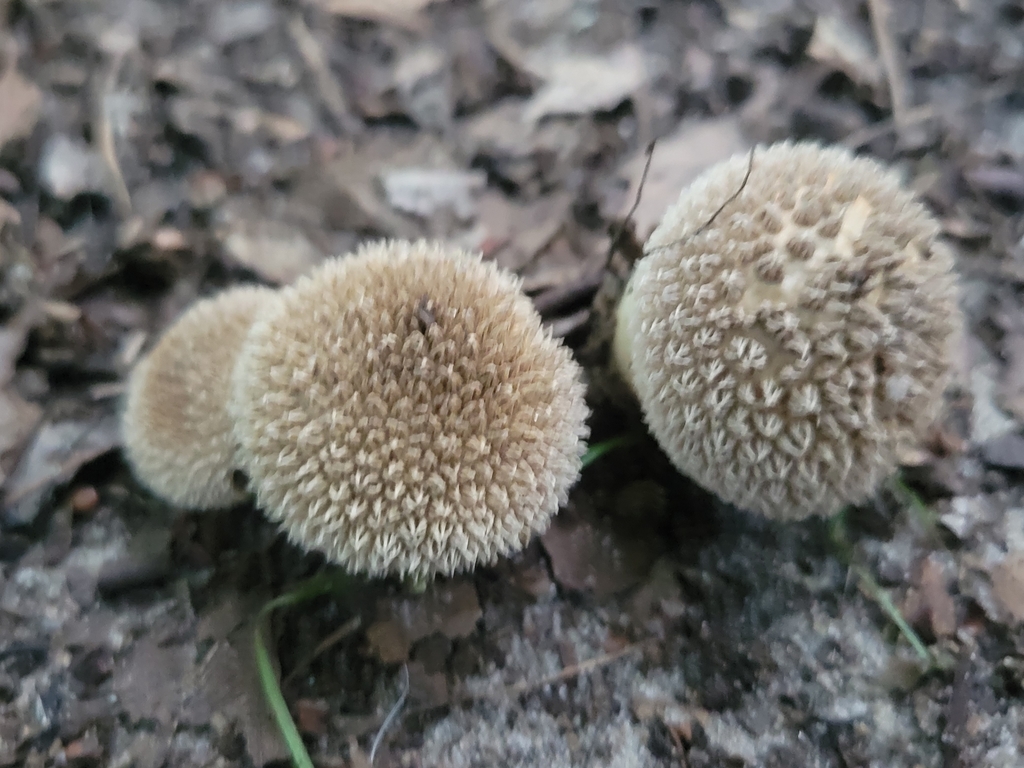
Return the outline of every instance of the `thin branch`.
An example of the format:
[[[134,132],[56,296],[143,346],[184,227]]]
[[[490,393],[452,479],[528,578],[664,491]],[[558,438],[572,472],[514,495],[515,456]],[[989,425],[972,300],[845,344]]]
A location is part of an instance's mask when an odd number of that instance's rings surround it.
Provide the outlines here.
[[[109,114],[108,99],[115,91],[126,53],[118,52],[113,57],[99,95],[94,127],[101,156],[108,168],[113,185],[113,192],[118,211],[122,218],[126,218],[132,214],[132,201],[117,156],[113,125]]]
[[[888,81],[895,125],[899,131],[906,127],[906,116],[910,108],[911,96],[902,54],[899,48],[892,26],[892,7],[889,0],[868,0],[873,31]]]
[[[707,230],[712,225],[728,206],[734,202],[744,191],[752,174],[756,146],[750,149],[746,171],[737,189],[712,213],[710,217],[693,232],[688,234],[683,237],[669,243],[654,248],[651,250],[661,250],[675,247],[688,240],[698,236]]]
[[[642,194],[652,162],[653,154],[657,139],[653,139],[647,146],[645,152],[646,158],[633,203],[626,215],[620,223],[610,241],[605,264],[610,263],[613,255],[625,231],[641,202]]]

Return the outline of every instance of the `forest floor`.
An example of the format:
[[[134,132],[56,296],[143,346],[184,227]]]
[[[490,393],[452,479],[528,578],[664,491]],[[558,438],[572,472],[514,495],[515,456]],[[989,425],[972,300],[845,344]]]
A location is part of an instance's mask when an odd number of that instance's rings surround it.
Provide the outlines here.
[[[289,546],[252,506],[200,516],[165,507],[134,483],[120,455],[116,414],[126,375],[139,355],[195,298],[239,282],[286,283],[321,260],[375,237],[444,237],[475,248],[520,275],[546,321],[597,370],[601,352],[584,348],[602,308],[592,302],[606,276],[610,238],[631,207],[649,143],[656,138],[651,173],[619,250],[635,250],[679,190],[703,168],[759,142],[801,137],[846,145],[899,167],[937,216],[957,252],[968,331],[946,417],[892,485],[839,521],[776,524],[725,506],[675,472],[650,438],[591,465],[551,529],[516,557],[410,595],[398,583],[376,582],[276,613],[270,642],[286,698],[317,766],[365,767],[379,725],[408,687],[399,718],[383,737],[373,765],[477,767],[997,767],[1024,766],[1024,2],[1020,0],[300,0],[4,0],[0,10],[0,766],[286,766],[287,752],[263,700],[251,646],[259,606],[323,565]],[[643,430],[634,410],[595,401],[594,441]]]

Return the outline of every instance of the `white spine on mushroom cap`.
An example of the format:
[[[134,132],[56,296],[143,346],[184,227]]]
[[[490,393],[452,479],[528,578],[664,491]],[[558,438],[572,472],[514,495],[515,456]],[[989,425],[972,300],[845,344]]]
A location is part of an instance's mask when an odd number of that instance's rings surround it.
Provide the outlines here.
[[[262,507],[303,548],[321,550],[329,559],[356,573],[426,576],[468,569],[522,548],[535,532],[543,531],[579,474],[587,414],[580,369],[567,349],[549,334],[515,277],[472,253],[424,241],[373,243],[348,256],[328,262],[283,291],[275,311],[255,322],[234,375],[232,411],[243,464]]]
[[[783,520],[833,513],[846,504],[863,500],[895,466],[898,456],[916,443],[940,412],[959,320],[952,254],[938,238],[938,224],[888,169],[844,150],[788,141],[758,151],[745,187],[748,156],[739,155],[705,172],[671,207],[647,243],[619,307],[613,355],[615,364],[636,392],[650,429],[676,467],[730,503]]]
[[[276,293],[267,287],[239,286],[202,300],[190,307],[164,334],[151,351],[135,367],[130,375],[120,424],[126,457],[137,478],[154,493],[171,503],[190,509],[210,509],[237,504],[246,495],[233,484],[235,444],[228,409],[231,375],[238,352],[254,318],[276,301]]]

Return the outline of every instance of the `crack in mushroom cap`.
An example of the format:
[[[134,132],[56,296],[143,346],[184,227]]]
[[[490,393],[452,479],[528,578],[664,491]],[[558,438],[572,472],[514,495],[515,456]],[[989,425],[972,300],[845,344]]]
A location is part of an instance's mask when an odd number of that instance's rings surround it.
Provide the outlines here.
[[[284,290],[278,308],[254,324],[235,374],[233,410],[244,465],[260,503],[299,546],[320,552],[352,572],[422,576],[466,570],[522,548],[534,532],[541,532],[565,500],[580,471],[588,414],[580,370],[568,350],[548,333],[516,278],[470,252],[427,242],[389,241],[363,246],[356,254],[332,260]]]
[[[902,187],[898,176],[878,163],[837,148],[785,141],[756,152],[748,184],[707,228],[699,229],[743,184],[749,156],[738,156],[708,170],[681,194],[647,242],[619,309],[615,358],[640,400],[649,428],[677,468],[729,503],[779,519],[799,519],[815,514],[829,514],[869,496],[940,413],[960,321],[952,253],[939,239],[937,221]]]
[[[176,505],[192,509],[209,509],[231,506],[245,497],[232,481],[236,467],[233,428],[227,409],[231,388],[231,374],[237,356],[256,314],[276,301],[276,294],[269,288],[247,286],[230,289],[194,304],[166,331],[151,351],[135,365],[130,375],[121,420],[121,431],[126,457],[137,478],[155,494]]]

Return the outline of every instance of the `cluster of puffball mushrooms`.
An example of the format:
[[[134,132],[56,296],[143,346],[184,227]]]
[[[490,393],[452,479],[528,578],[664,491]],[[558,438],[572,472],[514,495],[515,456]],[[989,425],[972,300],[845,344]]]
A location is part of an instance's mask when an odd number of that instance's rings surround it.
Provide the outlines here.
[[[567,348],[547,332],[517,278],[471,252],[431,242],[381,241],[334,259],[281,290],[239,286],[197,303],[176,322],[132,371],[123,413],[123,442],[134,473],[151,491],[173,504],[197,510],[228,506],[250,494],[291,540],[354,573],[425,578],[470,569],[519,550],[550,522],[579,476],[588,430],[583,373]],[[639,400],[649,430],[677,468],[729,503],[779,520],[829,514],[868,498],[939,415],[960,323],[951,251],[940,241],[938,224],[893,173],[872,160],[815,144],[782,142],[713,166],[682,193],[645,245],[618,306],[611,362]]]

